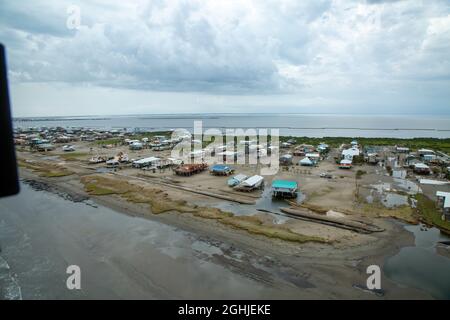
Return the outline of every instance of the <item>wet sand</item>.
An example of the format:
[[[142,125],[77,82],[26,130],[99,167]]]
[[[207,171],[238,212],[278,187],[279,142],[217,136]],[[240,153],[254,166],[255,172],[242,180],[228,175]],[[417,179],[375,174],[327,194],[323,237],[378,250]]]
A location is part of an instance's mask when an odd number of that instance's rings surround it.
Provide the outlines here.
[[[24,298],[38,299],[43,298],[182,298],[191,299],[217,298],[232,299],[251,298],[288,299],[318,298],[397,299],[430,298],[430,296],[415,289],[401,288],[383,276],[382,287],[385,293],[383,297],[354,288],[353,285],[365,285],[367,276],[365,270],[369,264],[383,265],[386,258],[396,253],[400,248],[413,242],[412,236],[395,223],[386,219],[380,220],[387,232],[372,235],[361,244],[352,245],[307,243],[302,244],[270,239],[230,228],[206,219],[198,219],[186,214],[168,213],[157,215],[148,215],[148,208],[127,202],[115,196],[93,197],[86,202],[82,185],[64,177],[51,180],[52,192],[31,190],[27,185],[18,199],[12,198],[1,202],[1,242],[8,262],[18,275]],[[65,289],[65,268],[70,264],[78,264],[85,271],[83,290],[76,292]],[[50,178],[40,178],[23,169],[22,177],[44,182]],[[84,200],[74,204],[73,199]]]

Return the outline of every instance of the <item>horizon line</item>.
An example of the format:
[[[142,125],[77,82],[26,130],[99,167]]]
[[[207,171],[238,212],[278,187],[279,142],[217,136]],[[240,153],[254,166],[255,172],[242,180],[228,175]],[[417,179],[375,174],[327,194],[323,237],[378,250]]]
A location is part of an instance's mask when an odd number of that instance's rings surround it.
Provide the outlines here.
[[[119,114],[100,114],[68,115],[51,115],[45,116],[41,115],[29,116],[12,116],[13,120],[24,118],[60,118],[91,117],[106,117],[129,116],[161,116],[184,115],[243,115],[247,114],[268,115],[370,115],[391,116],[401,115],[405,116],[414,115],[427,115],[432,116],[445,115],[450,116],[450,113],[441,112],[427,113],[419,113],[411,112],[413,113],[395,112],[388,113],[382,112],[341,112],[337,113],[333,112],[267,112],[174,112],[172,113],[141,113]]]

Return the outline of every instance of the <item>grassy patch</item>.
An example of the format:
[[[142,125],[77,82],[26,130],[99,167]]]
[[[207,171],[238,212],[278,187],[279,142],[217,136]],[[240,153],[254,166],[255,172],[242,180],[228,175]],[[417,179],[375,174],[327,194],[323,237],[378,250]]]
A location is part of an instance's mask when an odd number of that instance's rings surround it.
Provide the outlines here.
[[[82,183],[84,184],[87,192],[92,195],[119,195],[128,201],[134,203],[148,204],[150,206],[152,213],[157,214],[170,211],[187,212],[193,212],[192,208],[188,207],[184,201],[175,201],[168,199],[167,195],[158,189],[149,188],[145,188],[125,181],[121,181],[116,179],[103,176],[91,175],[93,176],[85,176],[81,178]]]
[[[58,154],[59,157],[67,161],[72,161],[81,160],[89,155],[87,154],[89,153],[81,152],[66,152],[68,153],[64,153]]]
[[[120,145],[122,143],[123,139],[121,138],[109,138],[111,139],[98,140],[94,142],[94,144],[101,145],[112,145],[116,144]]]
[[[426,223],[437,227],[447,233],[450,233],[450,221],[445,221],[441,219],[442,214],[437,207],[435,202],[431,200],[422,194],[416,194],[417,206],[417,210],[420,216],[424,221]]]
[[[355,175],[356,179],[361,179],[361,177],[367,173],[366,171],[362,170],[357,170],[356,174]]]
[[[368,204],[370,203],[364,203],[361,208],[356,210],[361,210],[364,215],[374,217],[389,217],[403,221],[413,224],[418,224],[418,217],[412,208],[408,205],[401,206],[390,208],[385,207],[381,204],[374,203]]]
[[[62,177],[74,174],[73,172],[63,167],[53,163],[37,161],[32,162],[19,159],[18,162],[19,167],[23,167],[36,173],[42,177]]]
[[[303,243],[306,242],[316,242],[325,243],[328,241],[323,238],[303,235],[293,232],[288,228],[284,225],[276,225],[272,223],[268,224],[264,223],[262,219],[256,216],[232,216],[234,217],[229,217],[219,220],[220,223],[231,226],[235,228],[244,230],[252,234],[262,235],[271,238],[279,239],[287,241]]]
[[[328,194],[334,190],[335,189],[331,186],[325,186],[324,188],[317,191],[313,191],[308,197],[310,201],[311,200],[314,199],[318,197],[322,197]],[[310,204],[306,204],[307,206]],[[313,204],[312,206],[314,206]]]

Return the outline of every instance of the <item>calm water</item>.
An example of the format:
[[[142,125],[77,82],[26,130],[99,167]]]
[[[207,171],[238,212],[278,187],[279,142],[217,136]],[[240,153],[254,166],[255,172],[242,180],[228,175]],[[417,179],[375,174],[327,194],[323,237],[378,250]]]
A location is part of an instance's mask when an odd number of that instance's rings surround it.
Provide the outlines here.
[[[70,117],[38,118],[16,119],[14,125],[18,127],[39,127],[44,126],[48,127],[57,126],[67,127],[112,128],[140,128],[144,130],[164,130],[181,128],[192,129],[194,120],[203,120],[203,128],[279,128],[282,135],[318,137],[331,136],[366,137],[396,137],[400,138],[423,137],[450,138],[450,115],[353,115],[331,114],[173,114],[171,115],[148,115],[114,116]]]
[[[409,225],[404,228],[413,233],[415,237],[415,246],[402,248],[398,254],[387,260],[384,267],[384,271],[387,277],[396,282],[406,286],[413,287],[427,291],[434,297],[440,299],[450,299],[450,259],[436,253],[436,243],[440,241],[450,240],[450,238],[440,233],[439,229],[433,228],[422,230],[420,225]]]

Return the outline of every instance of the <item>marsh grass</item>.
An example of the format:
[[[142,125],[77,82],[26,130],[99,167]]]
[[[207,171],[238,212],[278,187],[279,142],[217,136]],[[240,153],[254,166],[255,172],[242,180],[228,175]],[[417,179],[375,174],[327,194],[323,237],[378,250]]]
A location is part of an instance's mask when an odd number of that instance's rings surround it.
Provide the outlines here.
[[[22,167],[30,170],[38,174],[39,176],[52,178],[53,177],[61,177],[68,176],[73,174],[73,172],[67,169],[56,164],[46,162],[36,161],[31,162],[20,159],[19,158],[18,163],[19,167]]]

